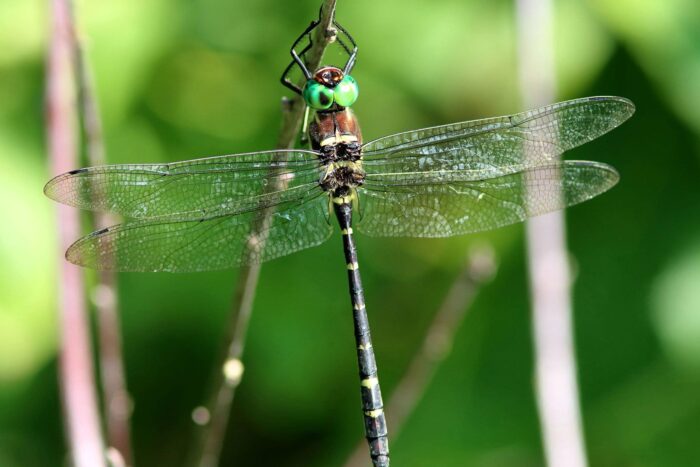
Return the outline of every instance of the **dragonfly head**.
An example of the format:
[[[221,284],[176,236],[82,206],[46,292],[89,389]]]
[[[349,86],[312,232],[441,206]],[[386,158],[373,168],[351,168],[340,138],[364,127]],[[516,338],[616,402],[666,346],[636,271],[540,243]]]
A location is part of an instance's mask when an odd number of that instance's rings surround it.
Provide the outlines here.
[[[344,77],[343,71],[339,68],[331,66],[326,66],[319,69],[315,72],[313,76],[313,80],[330,88],[334,88],[341,82]]]
[[[355,80],[349,75],[345,75],[342,70],[336,67],[328,66],[321,68],[314,73],[313,78],[308,81],[304,87],[303,92],[303,96],[306,103],[310,107],[316,110],[327,110],[335,104],[340,107],[350,107],[356,100],[359,93],[359,89]]]

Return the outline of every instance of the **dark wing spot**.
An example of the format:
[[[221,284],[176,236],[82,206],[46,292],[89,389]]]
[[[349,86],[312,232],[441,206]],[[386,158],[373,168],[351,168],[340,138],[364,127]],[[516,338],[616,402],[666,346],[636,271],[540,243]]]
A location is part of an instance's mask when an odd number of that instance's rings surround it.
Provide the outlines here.
[[[72,170],[68,172],[69,175],[73,175],[86,172],[89,170],[86,168],[82,168],[80,169]]]

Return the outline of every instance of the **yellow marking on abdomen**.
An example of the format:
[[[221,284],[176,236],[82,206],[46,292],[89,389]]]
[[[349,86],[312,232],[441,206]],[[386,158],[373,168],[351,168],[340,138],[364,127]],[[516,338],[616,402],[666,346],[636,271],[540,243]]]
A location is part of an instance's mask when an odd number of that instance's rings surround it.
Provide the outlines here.
[[[342,229],[341,232],[342,235],[351,235],[353,233],[353,229],[350,227],[346,228],[348,229]]]
[[[352,200],[352,195],[347,195],[349,196],[334,197],[333,199],[333,203],[341,205],[344,204],[350,204]]]
[[[347,269],[352,271],[353,270],[358,270],[359,268],[359,266],[357,262],[352,262],[354,263],[348,263],[347,265]]]
[[[371,343],[366,344],[368,345],[362,345],[362,344],[358,346],[358,350],[363,350],[361,351],[368,350],[373,347]]]
[[[378,385],[378,378],[374,377],[370,377],[366,378],[361,381],[361,386],[370,389]]]
[[[359,310],[365,307],[365,304],[363,303],[357,303],[352,307],[356,310]]]
[[[372,411],[365,411],[364,414],[372,418],[377,418],[381,415],[383,414],[383,409],[379,408],[381,409],[370,410]]]

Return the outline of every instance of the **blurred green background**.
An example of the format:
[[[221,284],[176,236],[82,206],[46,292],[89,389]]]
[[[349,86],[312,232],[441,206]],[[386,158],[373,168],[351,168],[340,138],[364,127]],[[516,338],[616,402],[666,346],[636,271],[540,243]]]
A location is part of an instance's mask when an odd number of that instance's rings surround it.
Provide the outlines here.
[[[635,101],[638,113],[620,129],[567,155],[571,158],[605,161],[617,167],[623,179],[610,193],[567,212],[569,244],[577,275],[574,289],[575,327],[587,451],[593,466],[700,466],[700,19],[697,0],[555,0],[556,65],[560,100],[594,94],[622,95]],[[76,8],[99,91],[109,162],[158,162],[273,148],[280,124],[280,74],[289,60],[288,45],[318,12],[319,1],[161,0],[80,1]],[[495,280],[486,286],[458,332],[452,352],[391,447],[396,466],[538,466],[544,463],[535,404],[523,226],[514,226],[487,234],[444,240],[358,238],[369,311],[385,397],[389,398],[473,242],[493,242],[501,264]],[[61,466],[66,460],[57,383],[57,263],[63,259],[57,248],[55,207],[41,192],[49,177],[42,111],[49,3],[36,0],[1,0],[0,5],[0,365],[0,467]],[[354,346],[340,242],[338,235],[324,245],[264,265],[245,353],[246,374],[237,396],[222,465],[340,466],[362,436]],[[361,51],[354,74],[362,90],[356,107],[366,141],[396,131],[519,111],[514,8],[512,1],[442,0],[339,1],[337,18],[358,40]],[[119,293],[129,387],[134,400],[133,436],[138,466],[182,466],[192,435],[191,409],[203,402],[217,361],[237,271],[195,274],[120,274]]]

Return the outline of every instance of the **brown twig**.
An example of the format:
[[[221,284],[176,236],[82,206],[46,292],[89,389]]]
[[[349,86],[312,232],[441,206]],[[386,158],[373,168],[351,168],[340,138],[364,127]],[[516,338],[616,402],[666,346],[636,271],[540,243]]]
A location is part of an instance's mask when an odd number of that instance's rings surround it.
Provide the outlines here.
[[[127,390],[122,352],[121,328],[118,315],[117,288],[117,277],[115,271],[100,271],[98,278],[98,283],[91,294],[96,308],[98,319],[100,369],[107,433],[107,440],[110,447],[118,452],[126,466],[133,465],[129,423],[131,411],[131,401]],[[82,113],[82,122],[86,145],[89,165],[98,166],[106,163],[105,150],[100,113],[92,74],[84,52],[80,36],[76,32],[74,39],[76,70],[78,81],[78,96]],[[96,213],[93,218],[95,231],[117,223],[112,215],[105,213]]]
[[[81,269],[66,261],[61,261],[60,286],[60,383],[67,436],[73,465],[77,467],[105,467],[104,446],[100,426],[98,406],[95,391],[92,352],[86,306],[84,300],[84,283]],[[71,6],[69,0],[52,0],[51,5],[51,36],[47,70],[46,109],[48,144],[53,173],[63,173],[78,165],[77,117],[73,46],[75,30],[73,24]],[[80,221],[78,212],[60,204],[57,209],[60,247],[64,251],[69,245],[71,240],[80,236]]]
[[[470,252],[463,270],[455,280],[433,320],[426,334],[420,349],[413,358],[406,372],[394,391],[385,407],[386,417],[391,423],[394,441],[400,433],[405,421],[418,404],[439,366],[450,353],[455,335],[481,286],[493,277],[496,267],[493,251],[490,246],[482,246]],[[366,465],[366,445],[362,439],[344,465],[344,467],[360,467]]]
[[[257,264],[241,268],[233,300],[230,325],[226,341],[226,353],[225,362],[216,375],[212,399],[207,408],[199,407],[192,413],[196,423],[204,425],[192,465],[200,467],[214,467],[218,465],[223,443],[230,417],[231,408],[237,387],[240,383],[243,373],[242,357],[257,284],[261,266]],[[321,12],[320,24],[313,32],[313,46],[306,55],[309,69],[315,69],[319,66],[325,50],[334,37],[331,27],[335,11],[336,0],[324,0]],[[293,148],[300,128],[304,111],[304,103],[299,95],[290,101],[284,101],[284,117],[277,148]],[[272,211],[267,211],[253,232],[262,232],[271,219]]]
[[[533,339],[535,347],[536,395],[547,464],[551,467],[585,467],[587,463],[581,423],[571,319],[572,312],[570,274],[566,245],[564,214],[560,211],[529,220],[527,224],[527,240],[533,321]],[[556,93],[552,33],[552,0],[517,0],[518,35],[521,91],[526,107],[530,108],[553,102]]]

